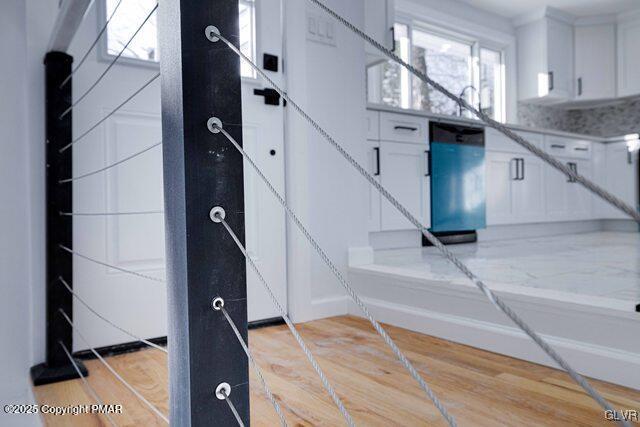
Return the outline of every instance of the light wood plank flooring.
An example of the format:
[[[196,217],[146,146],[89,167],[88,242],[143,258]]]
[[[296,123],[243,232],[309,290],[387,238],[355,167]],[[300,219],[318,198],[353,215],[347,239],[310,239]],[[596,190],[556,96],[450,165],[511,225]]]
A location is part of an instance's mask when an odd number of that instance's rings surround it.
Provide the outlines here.
[[[389,326],[387,330],[456,418],[460,426],[581,426],[614,425],[604,420],[602,411],[563,372],[398,328]],[[377,426],[445,426],[439,414],[366,321],[353,317],[337,317],[302,324],[298,327],[358,425]],[[341,417],[285,326],[277,326],[250,331],[250,345],[291,426],[343,426]],[[166,354],[150,349],[108,358],[113,367],[164,413],[168,413]],[[97,361],[86,361],[91,374],[88,379],[105,403],[124,403],[124,414],[113,417],[120,426],[164,425]],[[78,379],[34,388],[38,403],[61,405],[93,402]],[[278,419],[262,392],[257,380],[252,374],[251,389],[251,408],[252,426],[277,426]],[[593,384],[617,408],[640,410],[640,392],[593,380]],[[92,415],[48,417],[44,420],[48,426],[92,426],[109,425],[104,418]]]

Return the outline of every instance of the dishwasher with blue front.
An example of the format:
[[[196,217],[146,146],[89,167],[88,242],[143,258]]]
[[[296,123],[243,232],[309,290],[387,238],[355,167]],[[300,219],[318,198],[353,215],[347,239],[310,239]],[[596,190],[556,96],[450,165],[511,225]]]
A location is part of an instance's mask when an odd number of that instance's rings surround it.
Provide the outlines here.
[[[430,122],[431,186],[431,231],[445,243],[459,243],[477,241],[477,230],[486,227],[485,211],[485,163],[484,128],[455,124]]]

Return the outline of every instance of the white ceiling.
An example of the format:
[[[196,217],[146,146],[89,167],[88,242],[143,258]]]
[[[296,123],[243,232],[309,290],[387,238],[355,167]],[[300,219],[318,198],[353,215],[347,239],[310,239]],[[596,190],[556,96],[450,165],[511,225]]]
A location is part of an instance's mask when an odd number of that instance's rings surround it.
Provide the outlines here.
[[[614,14],[626,12],[630,10],[640,8],[640,0],[514,0],[461,0],[464,2],[479,8],[508,18],[512,18],[538,10],[542,7],[547,6],[551,6],[574,15],[578,17],[602,14]]]

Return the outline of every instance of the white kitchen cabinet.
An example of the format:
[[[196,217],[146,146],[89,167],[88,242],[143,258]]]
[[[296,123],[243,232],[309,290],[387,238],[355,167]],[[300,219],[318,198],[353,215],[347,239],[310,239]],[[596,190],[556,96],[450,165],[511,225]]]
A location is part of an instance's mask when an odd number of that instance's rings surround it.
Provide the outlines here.
[[[520,162],[519,179],[515,181],[513,187],[514,195],[515,215],[519,223],[533,223],[545,221],[546,209],[546,195],[544,187],[544,169],[545,165],[543,161],[533,155],[521,155],[518,160]]]
[[[591,164],[592,168],[592,174],[594,182],[602,188],[607,189],[606,151],[605,144],[598,142],[592,142],[592,148],[593,156]],[[607,208],[607,203],[599,197],[595,196],[593,198],[593,215],[595,219],[601,219],[605,217]]]
[[[563,221],[568,219],[569,215],[567,196],[567,189],[568,185],[567,180],[567,176],[558,170],[547,165],[545,169],[546,209],[547,214],[546,219],[550,221]]]
[[[365,118],[366,122],[366,130],[367,140],[380,140],[380,134],[379,130],[380,124],[380,113],[376,111],[367,110]]]
[[[616,30],[615,23],[610,24],[588,25],[577,25],[574,30],[575,44],[575,100],[581,101],[616,98]]]
[[[635,16],[623,21],[618,24],[617,36],[618,42],[617,50],[618,54],[618,96],[621,97],[640,94],[640,14],[636,12]]]
[[[508,224],[516,222],[513,193],[513,185],[516,178],[515,155],[510,153],[488,151],[485,156],[486,168],[486,211],[487,225],[491,225]]]
[[[430,174],[428,162],[428,144],[417,144],[396,142],[380,141],[380,183],[424,225],[430,228]],[[381,231],[400,230],[406,230],[416,228],[388,201],[382,196],[380,214]]]
[[[592,219],[594,216],[592,208],[592,194],[582,185],[569,179],[567,175],[548,165],[544,165],[545,171],[547,214],[548,221],[572,221]],[[559,158],[564,164],[571,167],[579,174],[590,180],[593,178],[590,160],[575,158]]]
[[[581,184],[576,182],[567,182],[567,192],[568,220],[585,220],[593,218],[592,204],[593,200],[592,193]],[[576,172],[591,181],[593,178],[590,161],[579,159],[573,159],[568,162],[575,165]]]
[[[606,156],[606,179],[607,177],[606,189],[630,205],[634,207],[638,205],[638,152],[629,152],[626,141],[605,144]],[[606,203],[604,210],[604,217],[608,219],[630,219],[626,214]]]
[[[392,50],[394,49],[394,35],[393,30],[395,19],[395,0],[365,0],[364,4],[365,20],[365,31],[377,41],[385,47]],[[365,42],[365,48],[367,65],[373,65],[387,60],[387,57],[370,44]]]
[[[573,61],[574,43],[573,26],[569,23],[554,16],[548,15],[540,19],[522,25],[517,28],[518,76],[518,91],[520,100],[550,103],[562,102],[573,98],[573,88],[574,72]]]
[[[380,193],[373,185],[369,184],[368,187],[368,230],[371,232],[375,232],[380,231],[381,224],[380,221],[380,215],[381,197]],[[380,163],[380,141],[367,140],[367,171],[379,182],[381,164]]]
[[[486,161],[487,181],[486,185],[487,225],[530,223],[545,221],[545,204],[544,167],[543,162],[533,155],[490,151],[486,153]]]

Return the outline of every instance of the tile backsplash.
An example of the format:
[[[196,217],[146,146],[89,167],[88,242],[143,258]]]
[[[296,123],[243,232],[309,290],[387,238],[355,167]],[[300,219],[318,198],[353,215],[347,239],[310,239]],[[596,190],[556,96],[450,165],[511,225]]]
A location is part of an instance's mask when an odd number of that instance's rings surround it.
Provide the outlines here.
[[[518,103],[518,121],[521,125],[551,129],[605,137],[617,136],[632,133],[640,133],[640,97],[636,97],[610,105],[599,107],[580,109],[567,109],[551,106],[545,106],[522,103]]]

